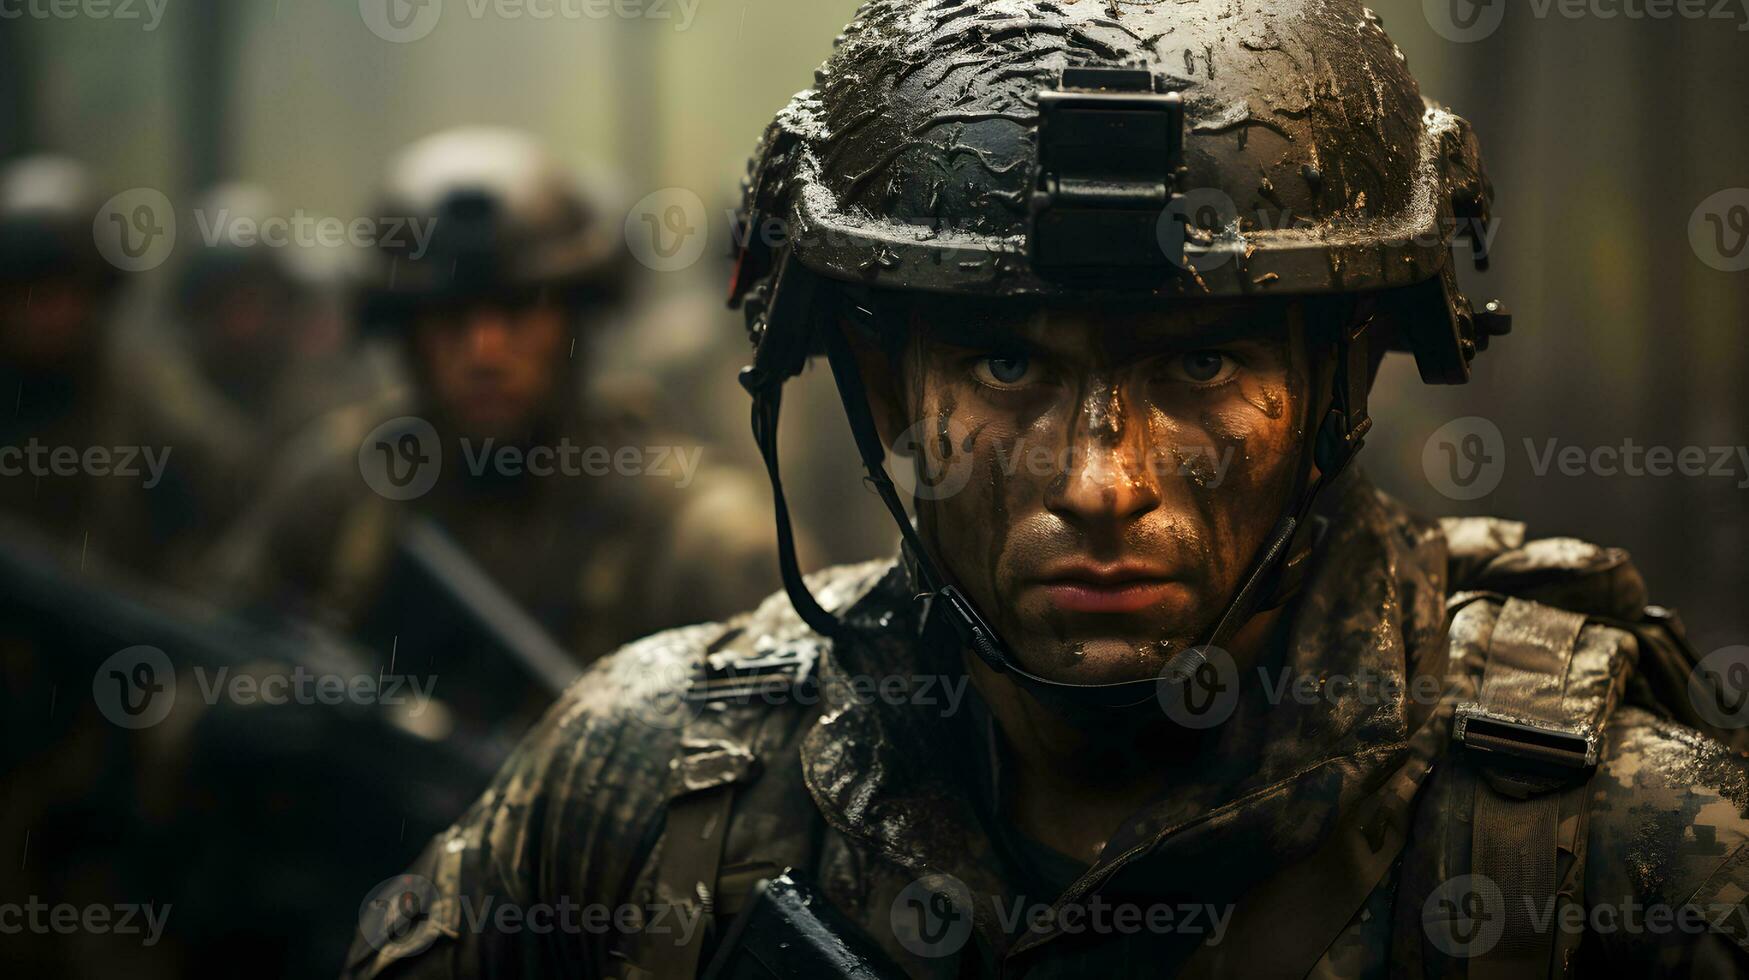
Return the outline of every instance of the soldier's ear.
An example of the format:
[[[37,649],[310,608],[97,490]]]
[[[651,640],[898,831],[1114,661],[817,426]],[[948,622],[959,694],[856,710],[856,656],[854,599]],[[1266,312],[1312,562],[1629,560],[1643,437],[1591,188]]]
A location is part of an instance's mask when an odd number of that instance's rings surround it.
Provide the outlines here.
[[[873,341],[865,332],[846,320],[837,327],[842,330],[858,366],[868,398],[870,411],[882,444],[890,454],[894,451],[894,442],[909,424],[904,421],[905,405],[900,393],[898,362],[891,351]]]

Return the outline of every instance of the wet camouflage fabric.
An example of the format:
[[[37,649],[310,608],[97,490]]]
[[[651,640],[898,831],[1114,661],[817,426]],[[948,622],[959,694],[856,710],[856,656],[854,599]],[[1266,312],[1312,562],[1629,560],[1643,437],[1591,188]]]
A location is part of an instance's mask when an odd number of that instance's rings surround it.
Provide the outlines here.
[[[955,656],[919,645],[912,592],[899,564],[849,566],[815,576],[816,594],[855,625],[861,641],[832,645],[807,630],[780,595],[746,616],[647,638],[604,660],[553,709],[471,811],[431,845],[409,874],[429,885],[429,912],[366,929],[353,946],[349,977],[646,976],[633,962],[679,931],[612,929],[553,934],[481,924],[482,903],[590,902],[660,909],[689,897],[660,893],[657,869],[671,842],[663,833],[666,804],[725,781],[738,784],[716,888],[706,903],[723,919],[737,911],[740,886],[781,866],[802,870],[915,978],[1273,974],[1299,950],[1296,972],[1324,976],[1462,975],[1463,961],[1439,956],[1422,921],[1426,897],[1448,872],[1446,838],[1468,834],[1463,766],[1448,746],[1453,705],[1476,694],[1477,634],[1501,609],[1498,593],[1461,593],[1513,581],[1534,598],[1588,598],[1621,613],[1644,593],[1619,553],[1576,542],[1523,545],[1521,527],[1505,522],[1430,522],[1413,517],[1354,473],[1331,503],[1332,522],[1292,613],[1276,667],[1320,685],[1371,670],[1386,690],[1441,692],[1432,698],[1330,696],[1266,703],[1257,683],[1243,684],[1231,719],[1198,735],[1203,752],[1171,794],[1138,812],[1106,847],[1104,856],[1061,895],[1018,895],[1023,877],[999,845],[979,792],[1001,755],[983,752],[973,710],[948,711],[915,695],[924,683],[962,678]],[[1589,819],[1563,821],[1568,848],[1581,827],[1589,843],[1581,872],[1587,902],[1740,901],[1749,885],[1749,786],[1738,758],[1720,744],[1665,719],[1651,702],[1621,705],[1608,719],[1601,770],[1580,794]],[[1748,968],[1740,932],[1713,931],[1677,936],[1583,932],[1564,955],[1577,968],[1604,963],[1645,972]],[[770,701],[687,702],[679,693],[700,664],[786,652],[814,665],[814,682]],[[1067,917],[1016,918],[1016,901],[1072,912],[1105,903],[1177,909],[1178,929],[1090,932]],[[1636,630],[1588,619],[1576,659],[1619,681],[1643,645]],[[1337,853],[1339,872],[1306,880],[1308,898],[1282,910],[1263,899],[1350,836],[1373,844]],[[857,678],[908,678],[898,697],[858,696]],[[938,947],[962,913],[971,926],[959,946]],[[1400,858],[1386,843],[1409,834]],[[1206,943],[1224,915],[1223,942]]]

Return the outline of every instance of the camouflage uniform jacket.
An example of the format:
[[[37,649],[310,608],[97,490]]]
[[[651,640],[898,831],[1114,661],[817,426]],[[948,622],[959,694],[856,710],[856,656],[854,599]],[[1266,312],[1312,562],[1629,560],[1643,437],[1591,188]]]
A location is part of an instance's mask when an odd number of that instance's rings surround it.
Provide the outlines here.
[[[933,682],[952,684],[958,661],[917,643],[913,596],[899,563],[837,568],[814,577],[815,594],[852,623],[863,640],[830,644],[801,624],[782,595],[724,624],[689,627],[635,642],[602,662],[548,714],[477,804],[429,847],[406,880],[422,898],[410,916],[364,914],[348,967],[353,977],[668,976],[647,951],[685,938],[688,908],[719,931],[751,881],[785,866],[802,870],[913,977],[1242,975],[1355,977],[1465,975],[1464,949],[1423,910],[1471,909],[1449,886],[1465,872],[1477,771],[1450,742],[1455,703],[1474,699],[1490,634],[1526,611],[1578,606],[1567,695],[1586,711],[1610,700],[1596,774],[1554,793],[1560,900],[1578,900],[1585,924],[1557,937],[1545,961],[1582,976],[1605,964],[1644,975],[1734,974],[1746,969],[1741,903],[1749,886],[1749,784],[1736,753],[1674,720],[1686,710],[1671,634],[1648,619],[1643,587],[1623,553],[1567,539],[1524,543],[1521,525],[1483,519],[1431,522],[1412,517],[1357,476],[1343,488],[1331,525],[1289,617],[1281,666],[1324,696],[1261,701],[1252,683],[1173,792],[1135,814],[1061,894],[1036,894],[988,792],[996,762],[975,710],[958,710]],[[666,884],[664,854],[697,848],[663,831],[680,806],[728,782],[734,791],[718,872],[687,895]],[[725,665],[787,658],[813,675],[778,696],[714,699],[706,690]],[[1701,908],[1701,929],[1620,928],[1594,910],[1630,911],[1660,904]],[[1102,903],[1171,910],[1148,928],[1089,928]],[[597,911],[545,929],[498,913],[569,903]],[[925,922],[928,891],[949,896],[955,915]],[[1385,696],[1361,697],[1335,680],[1376,677]],[[1434,697],[1402,697],[1430,676]]]

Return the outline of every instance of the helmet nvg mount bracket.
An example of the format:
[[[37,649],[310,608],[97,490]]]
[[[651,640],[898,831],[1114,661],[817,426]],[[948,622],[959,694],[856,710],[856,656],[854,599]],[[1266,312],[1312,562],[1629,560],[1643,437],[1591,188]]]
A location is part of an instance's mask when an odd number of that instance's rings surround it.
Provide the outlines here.
[[[951,629],[964,646],[1040,698],[1117,708],[1151,701],[1156,681],[1076,686],[1025,672],[965,594],[943,575],[923,547],[888,476],[862,383],[837,322],[848,297],[890,290],[1060,303],[1177,305],[1213,298],[1337,296],[1351,299],[1339,321],[1323,325],[1314,389],[1329,407],[1313,414],[1294,496],[1205,642],[1174,657],[1165,674],[1182,678],[1203,648],[1222,645],[1265,603],[1282,595],[1310,547],[1311,504],[1358,450],[1370,423],[1365,406],[1372,349],[1412,351],[1427,383],[1464,383],[1474,355],[1511,325],[1499,303],[1474,311],[1457,286],[1453,250],[1466,235],[1478,266],[1485,266],[1491,192],[1472,130],[1462,118],[1426,100],[1376,15],[1353,0],[1245,0],[1062,5],[1044,0],[871,0],[860,9],[808,90],[799,93],[769,126],[753,158],[739,218],[742,246],[730,288],[757,350],[741,381],[754,397],[753,427],[773,483],[784,585],[811,627],[834,637],[844,628],[809,595],[797,565],[775,450],[781,387],[814,353],[828,356],[871,483],[897,522],[928,600],[927,629]]]

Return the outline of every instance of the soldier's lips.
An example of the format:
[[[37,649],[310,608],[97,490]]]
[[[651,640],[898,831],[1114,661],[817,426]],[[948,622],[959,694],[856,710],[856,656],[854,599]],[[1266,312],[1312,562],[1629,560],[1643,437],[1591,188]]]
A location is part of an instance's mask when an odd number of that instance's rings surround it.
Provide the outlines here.
[[[1175,600],[1185,598],[1186,585],[1156,570],[1132,566],[1098,566],[1087,565],[1055,571],[1037,582],[1037,586],[1057,609],[1064,612],[1081,613],[1133,614],[1173,604]]]

